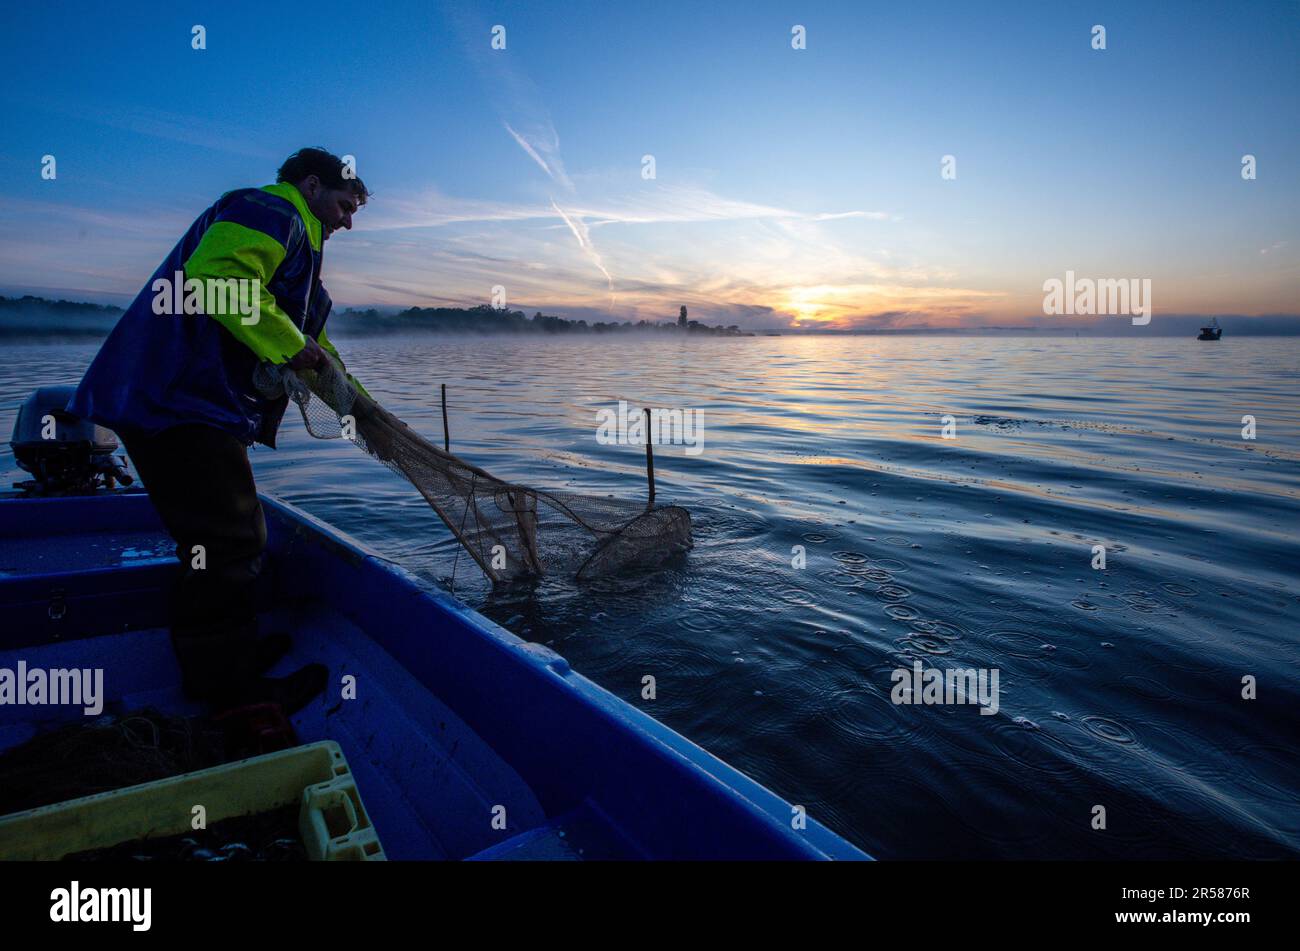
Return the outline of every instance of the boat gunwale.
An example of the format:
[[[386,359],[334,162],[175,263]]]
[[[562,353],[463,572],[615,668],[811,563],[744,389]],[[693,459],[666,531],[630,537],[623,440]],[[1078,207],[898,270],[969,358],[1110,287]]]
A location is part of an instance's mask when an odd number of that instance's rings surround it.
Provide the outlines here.
[[[866,854],[810,817],[802,831],[792,828],[793,806],[775,793],[644,712],[572,669],[563,657],[546,646],[526,641],[339,529],[281,499],[261,493],[270,528],[286,531],[287,540],[278,540],[277,549],[287,548],[295,539],[328,552],[324,564],[343,564],[396,593],[403,592],[465,629],[539,691],[532,699],[573,706],[565,711],[573,720],[587,718],[598,743],[630,741],[641,753],[628,747],[619,750],[629,761],[649,757],[675,774],[675,785],[692,786],[716,807],[736,809],[738,823],[755,822],[766,831],[753,843],[760,856],[779,842],[789,858],[869,859]],[[111,531],[139,527],[125,510],[134,506],[154,514],[145,494],[137,488],[93,497],[43,498],[0,497],[0,532],[16,521],[30,520],[36,511],[66,516],[71,525],[87,505],[114,500],[136,499],[112,513],[113,503],[99,509]],[[364,634],[392,654],[435,697],[444,695],[408,663],[415,640],[409,633],[387,635],[366,625],[336,585],[325,585],[321,601],[362,628]],[[59,573],[63,576],[119,576],[125,571],[157,573],[168,570],[154,558],[146,563]],[[0,576],[0,595],[22,581],[35,585],[50,582],[57,574]],[[500,743],[501,723],[487,729],[468,715],[465,720],[494,747]],[[558,813],[589,800],[609,815],[608,801],[592,796],[561,804]],[[504,758],[531,783],[527,770],[508,755]]]

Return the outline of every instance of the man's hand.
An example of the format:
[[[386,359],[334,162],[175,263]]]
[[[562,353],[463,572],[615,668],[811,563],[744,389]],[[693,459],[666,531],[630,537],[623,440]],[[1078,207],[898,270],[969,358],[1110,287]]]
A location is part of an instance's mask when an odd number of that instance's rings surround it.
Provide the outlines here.
[[[308,336],[304,347],[289,361],[289,365],[293,370],[298,371],[317,368],[323,366],[327,361],[326,353],[314,339]]]

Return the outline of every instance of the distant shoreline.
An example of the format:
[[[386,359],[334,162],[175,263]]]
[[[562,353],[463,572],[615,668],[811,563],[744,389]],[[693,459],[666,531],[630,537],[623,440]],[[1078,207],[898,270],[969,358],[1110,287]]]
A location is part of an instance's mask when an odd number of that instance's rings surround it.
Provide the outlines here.
[[[1086,318],[1087,323],[1056,323],[1044,325],[997,325],[966,327],[872,327],[849,329],[782,328],[745,330],[735,325],[721,327],[690,320],[684,328],[676,321],[596,322],[569,319],[537,312],[533,315],[480,305],[469,308],[408,308],[397,312],[352,308],[334,311],[330,319],[331,333],[338,336],[384,336],[406,334],[453,336],[496,336],[559,337],[630,333],[672,339],[695,338],[907,336],[1015,336],[1082,338],[1190,337],[1211,318],[1204,315],[1186,314],[1156,315],[1149,326],[1132,326],[1127,319],[1110,317]],[[0,339],[102,338],[109,332],[125,309],[117,306],[44,298],[28,295],[17,298],[0,296]],[[1279,314],[1255,316],[1219,315],[1225,327],[1224,338],[1300,336],[1300,315]]]

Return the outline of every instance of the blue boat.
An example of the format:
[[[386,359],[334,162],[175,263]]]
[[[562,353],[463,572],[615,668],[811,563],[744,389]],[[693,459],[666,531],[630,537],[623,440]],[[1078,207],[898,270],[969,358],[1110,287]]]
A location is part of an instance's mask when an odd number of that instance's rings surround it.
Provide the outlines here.
[[[562,657],[542,645],[527,643],[334,529],[286,503],[263,496],[270,540],[259,593],[259,622],[264,629],[291,633],[295,647],[277,671],[318,660],[330,667],[332,688],[292,719],[300,742],[335,741],[342,746],[388,858],[409,860],[610,859],[778,860],[867,859],[866,855],[795,807],[636,708],[573,671]],[[136,487],[68,497],[0,497],[0,668],[102,668],[105,699],[127,711],[150,706],[173,716],[201,712],[184,698],[166,627],[167,592],[179,568],[149,497]],[[86,719],[80,707],[0,705],[0,750],[13,748],[53,722]],[[355,699],[340,699],[342,677],[355,677]],[[504,829],[494,828],[493,816],[504,816]]]

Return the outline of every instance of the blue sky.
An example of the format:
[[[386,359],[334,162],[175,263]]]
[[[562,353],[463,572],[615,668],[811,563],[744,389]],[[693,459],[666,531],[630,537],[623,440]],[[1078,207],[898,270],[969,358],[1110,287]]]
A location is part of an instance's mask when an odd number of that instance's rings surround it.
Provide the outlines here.
[[[325,280],[339,304],[489,303],[493,285],[505,286],[508,306],[601,319],[671,318],[683,302],[703,321],[753,326],[1007,323],[1041,310],[1043,281],[1071,270],[1082,276],[1152,278],[1155,312],[1291,313],[1300,293],[1300,4],[1110,4],[620,3],[320,3],[310,15],[266,4],[194,4],[128,13],[104,4],[56,4],[6,11],[0,51],[6,66],[0,160],[9,187],[0,202],[0,290],[116,302],[133,295],[189,222],[225,189],[270,182],[281,159],[301,144],[352,154],[375,199],[327,248]],[[1245,153],[1257,156],[1258,180],[1240,178]],[[41,157],[55,155],[58,179],[41,180]],[[1092,25],[1105,25],[1107,50],[1091,49]],[[191,49],[192,25],[206,27],[206,50]],[[807,49],[791,49],[793,25],[806,26]],[[957,179],[940,178],[942,156],[955,156]],[[490,48],[495,24],[506,27],[506,50]],[[655,156],[655,179],[641,177],[645,154]]]

